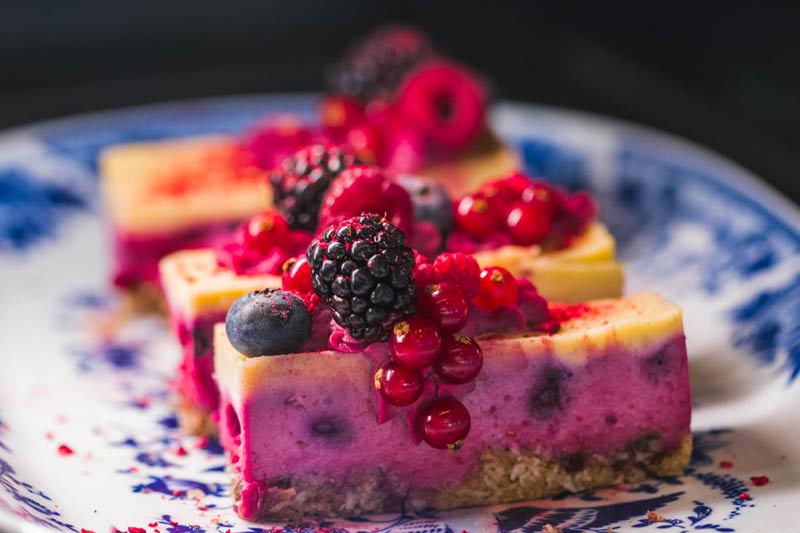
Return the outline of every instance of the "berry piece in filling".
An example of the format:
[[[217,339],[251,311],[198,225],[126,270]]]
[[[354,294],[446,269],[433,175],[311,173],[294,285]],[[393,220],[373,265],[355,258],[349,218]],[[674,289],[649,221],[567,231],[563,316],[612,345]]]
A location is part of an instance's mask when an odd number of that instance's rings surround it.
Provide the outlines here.
[[[420,373],[416,370],[408,368],[393,361],[389,361],[380,367],[376,372],[374,376],[374,386],[389,404],[400,407],[407,406],[415,402],[421,396],[424,386],[424,382]]]
[[[471,418],[469,412],[461,402],[454,398],[449,396],[434,399],[421,413],[419,422],[422,438],[429,446],[440,449],[458,450],[462,445],[470,430]]]
[[[319,209],[324,195],[334,178],[347,168],[360,162],[356,156],[347,150],[336,146],[317,144],[302,149],[283,161],[271,174],[270,179],[273,189],[273,200],[275,207],[283,214],[291,228],[314,232],[317,226]]]
[[[310,337],[311,329],[311,319],[303,301],[296,293],[271,289],[246,294],[237,300],[229,310],[225,322],[226,334],[232,345],[243,354],[249,357],[284,354],[297,352]]]
[[[398,94],[398,109],[403,117],[430,140],[434,146],[447,150],[457,150],[465,147],[475,140],[483,128],[486,97],[481,83],[463,68],[447,61],[435,60],[421,65],[409,74]]]
[[[312,269],[312,280],[315,292],[331,307],[333,319],[340,326],[347,329],[353,338],[368,343],[386,340],[393,324],[402,318],[415,314],[416,292],[412,275],[415,262],[414,253],[405,243],[405,234],[381,216],[367,214],[345,220],[326,229],[308,248],[307,257]]]
[[[431,319],[443,332],[454,332],[463,328],[469,317],[469,305],[464,293],[460,288],[449,283],[440,283],[433,285],[426,286],[420,295],[420,312]]]
[[[445,335],[441,356],[435,363],[434,368],[437,374],[446,382],[456,384],[464,384],[474,379],[480,372],[483,362],[482,350],[475,340],[463,334],[456,333]]]
[[[442,338],[435,324],[427,318],[415,316],[395,323],[389,339],[389,349],[395,360],[408,368],[420,370],[430,366],[435,362],[440,353],[442,345]]]
[[[501,267],[492,266],[482,270],[480,276],[480,291],[474,302],[478,307],[487,312],[491,312],[503,306],[515,303],[517,299],[518,286],[514,277],[505,269]]]
[[[387,99],[391,97],[410,69],[433,54],[433,48],[427,37],[421,32],[413,28],[398,26],[380,28],[363,40],[352,47],[341,62],[329,74],[329,85],[333,92],[345,94],[365,102],[377,98]]]
[[[403,187],[386,176],[383,171],[375,167],[356,165],[346,170],[334,180],[323,200],[320,212],[320,227],[327,227],[348,218],[365,213],[378,213],[385,214],[385,219],[408,235],[413,231],[414,211],[410,196]]]

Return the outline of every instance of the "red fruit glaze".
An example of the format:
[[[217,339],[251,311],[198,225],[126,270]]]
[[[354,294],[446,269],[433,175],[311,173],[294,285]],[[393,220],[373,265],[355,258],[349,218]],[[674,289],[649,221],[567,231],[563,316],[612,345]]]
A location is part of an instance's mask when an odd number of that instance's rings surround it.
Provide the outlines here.
[[[474,257],[468,254],[455,252],[441,253],[434,261],[433,265],[440,274],[440,279],[457,286],[461,288],[468,299],[472,299],[478,295],[480,284],[480,268]]]
[[[337,138],[341,136],[351,128],[356,125],[364,122],[364,110],[358,103],[344,95],[331,95],[324,98],[320,107],[320,117],[323,128]]]
[[[319,228],[326,228],[349,218],[366,213],[385,215],[386,219],[400,229],[408,236],[412,235],[414,219],[414,208],[408,192],[388,177],[379,168],[362,165],[356,165],[343,171],[331,184],[322,201],[319,218]]]
[[[439,328],[443,332],[454,332],[460,330],[466,323],[469,316],[469,306],[468,301],[462,289],[449,283],[442,283],[426,286],[422,292],[418,295],[421,314],[430,318]]]
[[[413,369],[420,370],[430,366],[435,362],[441,352],[442,344],[442,338],[435,324],[430,319],[416,316],[395,323],[389,339],[389,349],[395,361],[404,366]]]
[[[537,201],[527,203],[519,202],[514,205],[506,217],[506,229],[516,244],[526,246],[540,243],[546,239],[552,228],[552,216],[548,205]]]
[[[479,345],[474,339],[459,333],[446,335],[443,341],[442,353],[434,366],[435,371],[444,381],[455,384],[464,384],[474,379],[479,374],[482,367],[483,359],[482,351]]]
[[[311,278],[312,272],[310,265],[305,257],[289,259],[284,265],[284,272],[282,278],[282,288],[285,290],[294,291],[302,296],[314,292],[313,286]]]
[[[438,147],[449,150],[457,150],[465,147],[477,138],[484,125],[485,94],[479,81],[457,65],[443,61],[433,61],[424,64],[409,74],[398,95],[398,108],[401,114],[413,126],[424,134]]]
[[[420,418],[420,429],[423,440],[432,447],[440,449],[458,450],[462,445],[470,430],[471,418],[467,409],[461,402],[452,397],[443,397],[433,400],[422,412]]]
[[[493,266],[482,270],[480,276],[480,291],[474,302],[478,307],[487,312],[491,312],[505,305],[509,305],[515,303],[517,299],[517,286],[515,278],[505,268]]]
[[[456,227],[473,238],[480,240],[489,236],[498,229],[498,221],[494,208],[492,210],[488,200],[481,195],[468,195],[462,198],[458,203],[456,208],[455,219]]]
[[[376,372],[374,376],[374,386],[389,404],[400,407],[409,405],[416,401],[420,396],[423,390],[424,384],[422,377],[418,371],[407,368],[393,361],[389,361],[382,365]]]

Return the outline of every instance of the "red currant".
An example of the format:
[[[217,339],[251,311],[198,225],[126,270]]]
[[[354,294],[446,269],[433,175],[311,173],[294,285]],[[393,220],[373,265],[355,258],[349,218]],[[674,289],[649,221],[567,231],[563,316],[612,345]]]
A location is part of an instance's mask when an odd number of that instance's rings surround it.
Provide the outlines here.
[[[531,186],[531,180],[523,174],[517,172],[501,179],[490,181],[483,186],[482,190],[487,197],[495,197],[500,201],[507,203],[513,202],[519,200],[526,189]]]
[[[421,412],[420,427],[423,440],[432,447],[440,449],[458,450],[462,445],[470,430],[471,419],[468,411],[462,403],[453,397],[441,397],[434,400]]]
[[[312,293],[314,292],[311,276],[312,272],[311,267],[306,258],[304,257],[297,259],[291,259],[286,262],[284,266],[284,272],[282,278],[282,288],[285,290],[293,291],[301,295]]]
[[[496,216],[487,199],[480,195],[469,195],[462,198],[459,202],[456,209],[455,220],[457,227],[470,236],[476,239],[482,239],[487,237],[497,230],[498,225]]]
[[[505,268],[493,266],[483,269],[480,275],[480,291],[474,302],[478,307],[487,312],[491,312],[505,305],[513,304],[517,299],[517,286],[515,278]]]
[[[393,361],[389,361],[380,367],[376,372],[374,376],[374,386],[388,403],[392,405],[401,407],[410,405],[418,399],[423,391],[424,383],[421,374],[415,370],[407,368]]]
[[[529,187],[522,192],[521,199],[523,203],[538,203],[547,207],[547,210],[553,215],[563,208],[565,199],[560,191],[548,184],[539,181],[530,182]]]
[[[463,253],[443,253],[436,258],[433,264],[436,269],[441,275],[442,280],[448,282],[461,288],[469,300],[478,295],[480,280],[480,268],[477,261],[471,255]]]
[[[460,330],[466,323],[469,316],[469,307],[467,299],[463,291],[458,287],[449,283],[441,283],[433,285],[426,286],[420,296],[421,312],[430,318],[442,332],[454,332]]]
[[[442,338],[435,324],[430,319],[416,316],[395,323],[389,339],[389,345],[390,351],[396,361],[406,367],[413,369],[420,370],[430,366],[435,362],[441,352]]]
[[[268,251],[288,236],[289,232],[289,226],[285,219],[278,213],[274,211],[265,211],[251,217],[243,226],[243,234],[245,243],[248,248],[263,251]]]
[[[509,212],[506,219],[506,229],[516,244],[523,245],[531,245],[540,243],[546,239],[550,233],[552,228],[552,215],[548,205],[538,201],[534,201],[527,203],[518,202]]]
[[[434,366],[435,371],[444,381],[455,384],[464,384],[474,379],[479,374],[482,367],[483,359],[482,351],[478,343],[474,339],[459,333],[445,336],[441,356]]]

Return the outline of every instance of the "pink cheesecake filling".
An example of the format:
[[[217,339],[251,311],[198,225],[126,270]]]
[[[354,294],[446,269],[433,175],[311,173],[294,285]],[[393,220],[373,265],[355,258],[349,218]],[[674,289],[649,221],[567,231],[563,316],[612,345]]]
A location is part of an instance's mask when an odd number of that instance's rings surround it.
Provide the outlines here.
[[[243,482],[239,512],[244,518],[257,519],[261,502],[272,488],[279,489],[288,472],[295,478],[319,476],[338,480],[365,469],[379,468],[390,476],[393,484],[383,490],[397,490],[396,499],[398,503],[408,496],[401,487],[412,487],[414,491],[444,489],[467,478],[478,470],[481,454],[491,448],[534,451],[547,458],[578,463],[593,455],[608,457],[652,438],[665,453],[676,449],[689,430],[691,412],[688,368],[683,334],[634,354],[622,344],[592,354],[585,364],[571,365],[546,354],[535,358],[514,343],[506,344],[507,355],[486,356],[481,380],[462,400],[472,416],[472,429],[463,447],[456,453],[444,453],[428,446],[413,444],[406,421],[398,416],[378,426],[370,396],[370,375],[367,366],[359,380],[338,371],[334,360],[327,380],[267,382],[254,393],[241,399],[240,414],[223,394],[221,416],[221,440]],[[359,357],[363,355],[334,354],[338,357]]]
[[[224,322],[226,312],[207,313],[195,318],[187,319],[171,312],[172,325],[182,347],[183,355],[179,368],[178,376],[175,386],[182,398],[197,407],[209,413],[215,412],[219,406],[219,389],[213,377],[214,366],[213,351],[213,328],[216,323]]]
[[[159,234],[135,234],[116,229],[112,235],[113,245],[112,281],[115,286],[125,288],[133,288],[143,283],[158,283],[158,262],[165,256],[182,249],[195,249],[211,246],[223,237],[229,235],[238,221],[232,221],[196,226],[182,231]]]

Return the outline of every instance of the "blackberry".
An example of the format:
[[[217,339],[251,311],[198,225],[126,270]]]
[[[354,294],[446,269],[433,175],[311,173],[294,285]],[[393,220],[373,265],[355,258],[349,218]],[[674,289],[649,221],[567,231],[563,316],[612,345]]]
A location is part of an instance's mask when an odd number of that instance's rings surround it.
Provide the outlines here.
[[[340,147],[329,145],[312,145],[298,151],[281,163],[272,173],[270,177],[273,191],[273,203],[294,230],[314,231],[317,227],[319,210],[322,199],[332,180],[344,169],[361,162],[356,156]]]
[[[414,28],[394,26],[380,28],[352,47],[341,62],[333,67],[328,76],[329,86],[332,92],[348,95],[360,101],[367,101],[377,98],[392,96],[410,70],[433,55],[433,47],[425,34]]]
[[[412,274],[415,264],[415,258],[412,249],[405,245],[405,234],[381,216],[370,214],[363,214],[358,217],[351,218],[327,228],[308,248],[307,257],[312,269],[312,281],[315,291],[328,305],[337,324],[349,330],[351,337],[369,343],[386,340],[394,322],[415,312],[416,292]]]

